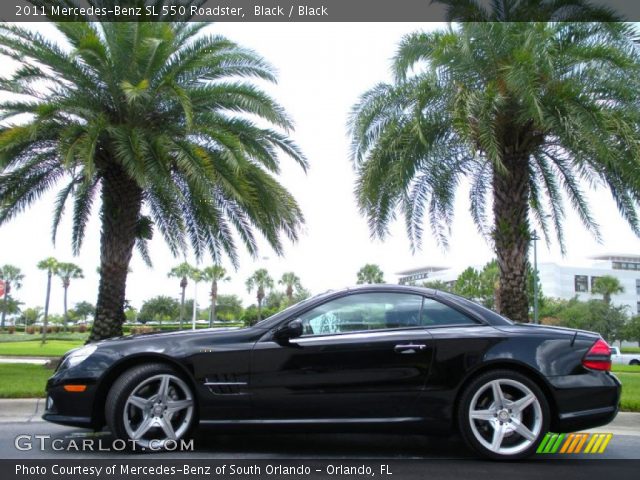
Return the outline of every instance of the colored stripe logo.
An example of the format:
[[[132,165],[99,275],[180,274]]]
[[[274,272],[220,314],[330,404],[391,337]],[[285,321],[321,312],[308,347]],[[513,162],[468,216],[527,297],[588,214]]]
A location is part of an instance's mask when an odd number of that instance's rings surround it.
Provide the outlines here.
[[[544,437],[537,450],[537,454],[576,454],[580,453],[593,454],[603,454],[614,434],[609,433],[582,433],[560,434],[549,432]]]

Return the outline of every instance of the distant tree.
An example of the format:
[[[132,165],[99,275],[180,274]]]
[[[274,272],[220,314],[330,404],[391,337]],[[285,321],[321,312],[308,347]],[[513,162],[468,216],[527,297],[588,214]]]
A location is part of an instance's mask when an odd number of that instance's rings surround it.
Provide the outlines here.
[[[574,298],[566,303],[566,305],[557,313],[560,320],[560,325],[580,329],[595,331],[599,333],[609,342],[624,338],[624,328],[627,320],[626,307],[616,307],[600,300],[595,299],[584,302]]]
[[[75,303],[74,309],[77,315],[86,323],[88,316],[93,316],[95,312],[95,306],[89,302],[85,301]]]
[[[311,297],[311,291],[303,287],[295,292],[293,298],[293,303],[297,303],[307,299]]]
[[[146,300],[143,304],[138,317],[144,323],[152,321],[156,321],[160,323],[163,321],[175,320],[179,316],[180,304],[172,297],[160,295]]]
[[[623,339],[625,340],[638,342],[640,346],[640,315],[632,317],[623,328]]]
[[[597,278],[594,283],[592,290],[592,294],[602,294],[604,303],[610,304],[612,295],[624,293],[624,288],[621,284],[619,280],[615,277],[609,275],[605,275]]]
[[[482,301],[480,274],[474,267],[468,267],[460,274],[454,283],[453,288],[453,293],[475,301]]]
[[[293,303],[294,293],[303,289],[300,278],[293,272],[285,272],[282,276],[278,282],[281,285],[285,286],[286,289],[285,292],[288,299],[288,303],[291,304]]]
[[[442,291],[451,292],[453,287],[447,282],[440,280],[427,280],[421,283],[421,287],[428,288]]]
[[[274,281],[266,269],[257,269],[252,276],[247,279],[246,283],[246,287],[249,293],[256,289],[257,307],[257,321],[262,320],[262,304],[265,297],[265,289],[273,289],[274,285]]]
[[[138,313],[137,309],[129,305],[125,309],[125,314],[126,320],[128,323],[132,323],[136,322],[138,315]]]
[[[179,328],[182,329],[185,315],[185,296],[186,288],[188,285],[188,279],[193,268],[195,268],[188,263],[184,262],[179,265],[171,269],[171,270],[168,274],[169,277],[174,278],[179,278],[180,280],[181,296],[180,303],[179,324]]]
[[[3,316],[5,315],[14,315],[19,314],[21,310],[20,306],[24,304],[24,303],[17,300],[11,297],[3,299],[5,300],[0,304],[0,312]]]
[[[12,313],[9,304],[12,300],[10,295],[13,288],[17,290],[21,288],[24,277],[19,268],[9,264],[7,264],[0,267],[0,279],[5,281],[5,291],[3,300],[4,304],[1,310],[0,330],[5,328],[5,317],[7,313]],[[13,302],[14,306],[18,305],[14,300]]]
[[[30,325],[37,323],[43,315],[43,311],[42,307],[30,307],[25,309],[21,312],[20,319],[24,324],[25,328]]]
[[[357,284],[377,284],[384,283],[384,275],[382,271],[378,265],[374,264],[366,264],[358,271],[357,276]]]
[[[223,281],[229,281],[230,279],[225,269],[219,265],[211,265],[213,266],[205,267],[202,271],[202,276],[204,281],[209,281],[211,286],[210,291],[209,325],[210,329],[216,320],[216,304],[218,296],[218,282]]]
[[[265,308],[272,309],[278,311],[284,309],[289,303],[288,298],[285,292],[273,290],[265,297],[264,304]]]
[[[240,320],[243,312],[242,301],[240,297],[236,295],[218,295],[217,308],[217,314],[219,318],[227,321],[234,320]]]
[[[261,320],[268,318],[274,314],[279,310],[274,308],[269,308],[265,306],[259,308],[254,303],[244,310],[242,317],[242,321],[247,325],[252,325]]]
[[[64,315],[63,330],[66,332],[68,320],[68,288],[69,288],[71,279],[75,279],[84,278],[82,269],[78,266],[72,263],[64,262],[59,262],[55,274],[61,278],[64,292],[63,303]]]
[[[47,272],[47,283],[45,303],[44,312],[44,327],[42,330],[42,343],[44,344],[46,341],[46,334],[48,322],[49,305],[51,289],[51,280],[53,275],[56,274],[59,262],[53,257],[48,257],[37,264],[37,269],[43,270]]]

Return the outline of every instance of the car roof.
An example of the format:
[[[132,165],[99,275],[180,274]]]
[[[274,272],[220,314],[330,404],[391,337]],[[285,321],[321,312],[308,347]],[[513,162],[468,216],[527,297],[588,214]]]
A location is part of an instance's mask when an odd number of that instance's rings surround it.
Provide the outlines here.
[[[475,302],[460,296],[447,292],[439,290],[417,286],[393,284],[361,284],[328,291],[318,294],[275,314],[259,323],[257,325],[261,327],[270,328],[275,324],[279,323],[284,317],[295,313],[298,309],[302,310],[307,308],[308,305],[319,304],[325,299],[336,298],[352,293],[363,292],[387,292],[410,293],[432,297],[441,298],[445,303],[452,304],[463,310],[469,311],[475,316],[480,317],[488,323],[492,325],[512,325],[511,321],[495,312]]]

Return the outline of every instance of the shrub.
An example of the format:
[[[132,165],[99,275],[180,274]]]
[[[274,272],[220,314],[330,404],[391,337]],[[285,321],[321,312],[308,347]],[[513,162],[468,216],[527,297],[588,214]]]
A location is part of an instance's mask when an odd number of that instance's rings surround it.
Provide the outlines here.
[[[16,330],[16,327],[12,325],[13,326],[9,326],[7,330],[8,330],[8,334],[14,334]]]
[[[80,333],[85,333],[87,330],[87,325],[85,324],[81,324],[77,326],[77,332]]]
[[[26,328],[26,333],[30,335],[33,335],[35,332],[35,326],[29,326],[27,327]]]

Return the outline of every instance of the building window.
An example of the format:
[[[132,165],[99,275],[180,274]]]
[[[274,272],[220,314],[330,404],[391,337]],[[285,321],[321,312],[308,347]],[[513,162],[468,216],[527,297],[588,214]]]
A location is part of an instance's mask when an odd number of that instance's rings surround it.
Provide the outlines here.
[[[623,262],[616,261],[612,262],[612,269],[625,270],[640,270],[640,263],[634,262]]]
[[[575,275],[575,292],[587,292],[588,290],[588,276],[584,275]]]
[[[640,302],[637,302],[637,313],[640,314]]]
[[[640,295],[640,279],[636,279],[636,293],[639,297]]]
[[[593,291],[595,283],[597,279],[602,278],[597,276],[592,276],[590,280],[590,283],[591,291]]]

